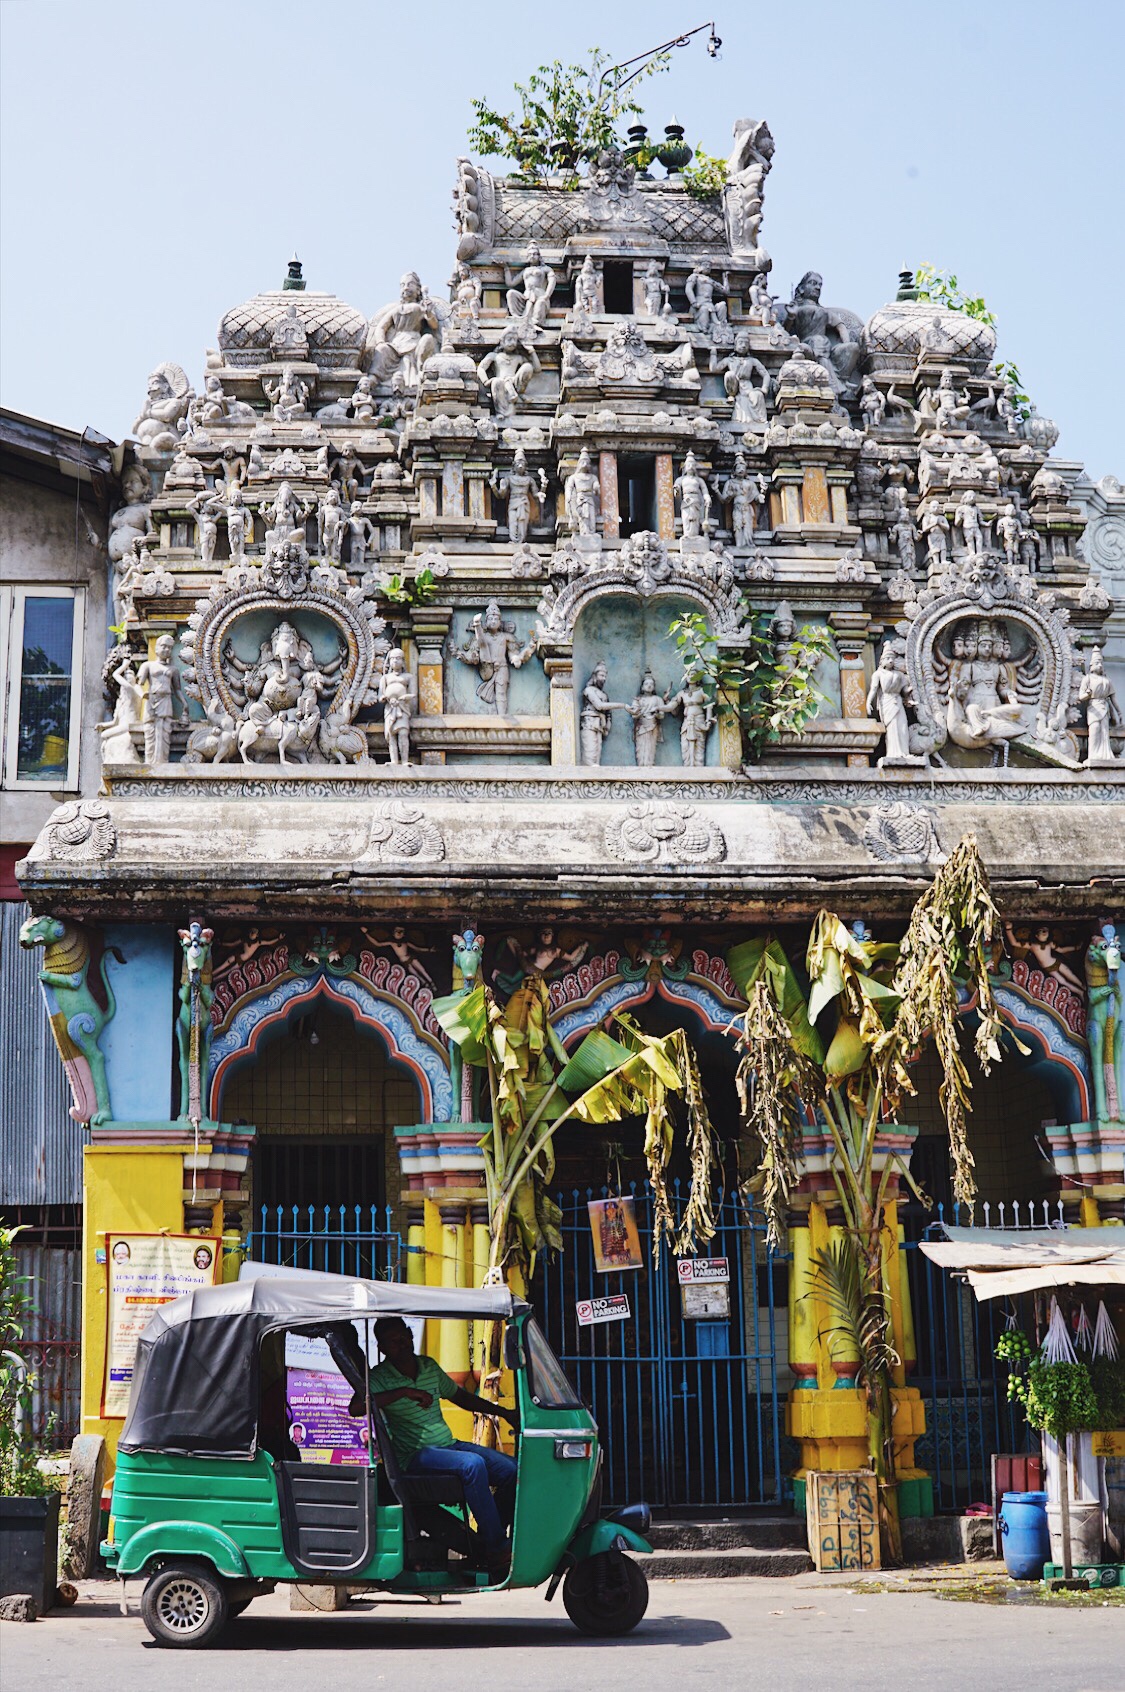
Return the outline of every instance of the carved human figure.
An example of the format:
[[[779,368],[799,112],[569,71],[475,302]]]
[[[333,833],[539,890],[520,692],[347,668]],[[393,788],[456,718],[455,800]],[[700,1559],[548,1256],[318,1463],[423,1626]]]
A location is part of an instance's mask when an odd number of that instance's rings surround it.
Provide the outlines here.
[[[466,263],[459,263],[451,281],[451,298],[452,316],[457,330],[463,340],[479,340],[479,322],[482,306],[482,286],[479,278]]]
[[[996,536],[1003,549],[1008,569],[1014,573],[1019,567],[1019,548],[1022,526],[1013,504],[1008,502],[1002,509],[996,524]]]
[[[349,538],[349,564],[353,571],[362,570],[365,566],[367,549],[375,537],[376,531],[370,519],[364,515],[360,501],[356,500],[351,504],[346,523],[346,527]]]
[[[338,488],[333,484],[327,491],[318,509],[317,520],[319,551],[322,559],[335,565],[340,562],[345,524],[345,513]]]
[[[293,366],[285,364],[279,378],[263,377],[263,389],[271,404],[273,417],[280,422],[291,422],[306,419],[309,415],[308,409],[309,387],[297,374]]]
[[[673,707],[658,693],[655,680],[650,671],[646,670],[641,682],[639,693],[625,708],[633,720],[633,730],[635,762],[638,767],[651,767],[655,765],[657,748],[661,739],[663,718]]]
[[[669,302],[669,287],[662,275],[659,262],[655,259],[651,259],[646,266],[642,281],[642,293],[645,315],[654,318],[662,317]]]
[[[372,321],[368,334],[366,349],[369,372],[377,382],[392,382],[397,376],[405,391],[417,388],[422,366],[437,351],[441,332],[440,317],[434,301],[426,293],[416,272],[410,271],[401,277],[399,301],[382,309]]]
[[[473,617],[470,639],[464,647],[452,646],[453,657],[477,669],[481,678],[475,691],[477,696],[502,716],[508,715],[510,670],[520,668],[536,652],[537,636],[534,631],[522,646],[516,638],[513,625],[505,624],[497,600],[491,600],[483,615]]]
[[[253,516],[250,510],[244,503],[240,484],[233,484],[227,489],[225,516],[231,562],[237,566],[244,563],[246,545],[253,533]]]
[[[297,763],[308,763],[311,751],[317,743],[322,722],[319,703],[323,678],[315,671],[306,676],[295,706],[284,713],[283,724],[278,742],[279,761],[281,765],[287,764],[291,754]]]
[[[776,324],[775,302],[768,289],[767,276],[765,272],[756,272],[751,281],[748,298],[751,316],[763,327],[768,328]]]
[[[170,452],[176,447],[181,424],[195,395],[182,368],[166,362],[149,375],[144,405],[133,426],[133,436],[144,446],[153,452]]]
[[[897,510],[890,532],[895,545],[902,568],[908,572],[913,572],[917,565],[917,529],[905,501]]]
[[[859,399],[859,407],[867,429],[873,430],[883,423],[887,407],[886,397],[870,375],[865,375],[862,380]]]
[[[976,556],[984,551],[984,536],[981,517],[976,501],[976,493],[972,490],[966,490],[961,496],[953,516],[953,527],[959,533],[963,552],[971,556]]]
[[[564,509],[572,535],[596,536],[600,509],[600,486],[598,473],[594,470],[589,450],[583,447],[574,471],[564,481]]]
[[[391,764],[410,765],[410,736],[411,720],[417,709],[417,690],[415,680],[407,668],[404,654],[400,648],[393,647],[387,655],[379,682],[379,697],[384,705],[384,730]]]
[[[878,760],[878,768],[923,763],[923,758],[911,755],[909,745],[909,727],[906,706],[909,687],[905,656],[905,641],[888,639],[884,645],[867,694],[867,713],[876,716],[883,726],[885,735],[884,755]]]
[[[920,526],[926,544],[928,565],[932,570],[943,570],[947,567],[949,552],[950,524],[940,507],[935,504],[927,507],[922,513]]]
[[[1088,733],[1087,764],[1092,766],[1115,762],[1111,740],[1111,727],[1122,723],[1122,714],[1117,702],[1116,689],[1105,672],[1101,648],[1094,646],[1087,659],[1086,672],[1081,682],[1078,695],[1079,703],[1085,706]]]
[[[543,328],[556,284],[555,272],[544,264],[539,246],[533,242],[527,249],[520,285],[516,287],[514,273],[505,265],[505,277],[507,284],[506,303],[509,316],[516,320],[520,338],[526,343],[534,339]]]
[[[101,740],[101,755],[103,764],[136,764],[140,762],[132,737],[132,729],[142,722],[144,698],[138,679],[132,654],[126,650],[125,657],[110,674],[119,687],[112,717],[106,722],[95,725]]]
[[[187,509],[195,516],[201,561],[205,565],[213,564],[218,534],[219,515],[222,509],[221,499],[213,494],[199,495],[187,505]]]
[[[303,545],[305,540],[305,520],[316,509],[311,499],[298,500],[288,480],[282,480],[272,503],[262,508],[262,513],[267,523],[267,549],[275,548],[289,541],[295,541]]]
[[[746,455],[740,451],[735,454],[733,471],[717,489],[720,499],[731,506],[731,526],[734,546],[750,548],[753,544],[755,509],[767,496],[768,487],[763,477],[748,473]]]
[[[576,314],[589,318],[598,314],[600,310],[600,281],[597,268],[591,255],[587,253],[575,278],[574,290]]]
[[[839,392],[854,382],[860,351],[859,326],[850,313],[827,307],[821,303],[822,275],[810,270],[796,284],[791,300],[778,312],[789,335],[807,347],[809,353],[829,374],[835,389]]]
[[[714,723],[714,705],[702,685],[702,672],[690,660],[685,669],[679,691],[667,701],[669,712],[682,712],[680,733],[681,761],[685,768],[703,767],[706,762],[707,737]]]
[[[174,636],[165,633],[156,640],[152,656],[142,663],[137,673],[137,681],[145,691],[144,725],[145,763],[149,768],[169,762],[172,724],[177,715],[177,701],[181,718],[187,713],[180,675],[173,662]]]
[[[728,328],[728,310],[726,300],[716,290],[716,283],[707,264],[696,265],[688,277],[685,286],[685,290],[695,329],[710,339],[723,339]]]
[[[519,400],[533,377],[542,368],[535,349],[521,338],[521,330],[510,324],[502,333],[496,345],[477,366],[477,375],[488,387],[497,417],[510,417],[517,409]]]
[[[922,396],[916,416],[916,421],[926,428],[944,434],[955,428],[970,412],[969,397],[967,393],[958,393],[954,384],[952,371],[948,368],[942,371],[937,390],[927,390]]]
[[[947,731],[955,744],[975,749],[991,745],[1003,747],[1006,763],[1008,742],[1026,733],[1023,709],[1017,694],[1013,668],[998,650],[991,624],[983,622],[971,628],[967,635],[954,637],[947,712]]]
[[[680,495],[682,531],[684,539],[704,537],[707,529],[712,500],[707,483],[700,472],[693,452],[689,451],[685,458],[682,471],[673,484],[673,493]]]
[[[1087,1027],[1095,1120],[1100,1123],[1119,1122],[1125,1119],[1125,984],[1122,979],[1122,949],[1116,926],[1106,922],[1088,946],[1085,959],[1088,1013]]]
[[[764,430],[768,424],[767,403],[772,386],[772,380],[766,367],[750,353],[750,335],[742,329],[735,337],[732,355],[718,361],[713,346],[710,361],[710,369],[715,372],[724,372],[724,390],[734,401],[731,422],[757,430]]]
[[[597,766],[601,764],[604,742],[611,729],[611,711],[625,707],[610,701],[607,691],[607,667],[604,661],[598,661],[583,690],[580,717],[580,761],[585,766]]]
[[[509,538],[514,544],[522,544],[527,538],[531,519],[533,498],[541,507],[547,493],[548,483],[545,471],[541,468],[538,472],[538,483],[528,469],[525,449],[517,447],[510,470],[504,476],[493,470],[490,479],[490,486],[499,497],[507,500],[507,523]]]
[[[232,757],[237,749],[238,726],[235,718],[229,711],[216,692],[206,703],[204,715],[207,722],[190,729],[185,752],[185,763],[206,761],[220,763]]]

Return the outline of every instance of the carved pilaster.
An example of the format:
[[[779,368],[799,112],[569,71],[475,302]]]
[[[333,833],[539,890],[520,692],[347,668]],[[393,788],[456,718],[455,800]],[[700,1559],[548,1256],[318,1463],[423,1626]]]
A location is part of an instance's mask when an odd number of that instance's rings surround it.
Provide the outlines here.
[[[411,622],[412,636],[418,652],[417,680],[418,684],[418,709],[420,717],[440,717],[444,710],[444,649],[452,619],[452,607],[415,607]],[[441,764],[445,762],[445,752],[434,750],[422,750],[421,757],[422,764]]]
[[[831,613],[828,620],[839,655],[841,715],[845,720],[867,719],[868,715],[866,703],[867,684],[864,663],[864,655],[869,634],[869,618],[863,613],[837,610]],[[850,767],[870,767],[870,758],[865,752],[848,753],[847,762]]]
[[[543,662],[550,684],[551,765],[573,766],[576,761],[576,727],[573,682],[573,659],[571,653],[555,656],[544,656]]]
[[[673,460],[671,453],[657,453],[655,460],[655,474],[657,531],[661,538],[670,541],[675,537],[675,518],[673,486],[674,482]]]
[[[606,540],[617,540],[620,535],[620,516],[619,509],[616,452],[602,451],[599,456],[600,493],[603,535]]]

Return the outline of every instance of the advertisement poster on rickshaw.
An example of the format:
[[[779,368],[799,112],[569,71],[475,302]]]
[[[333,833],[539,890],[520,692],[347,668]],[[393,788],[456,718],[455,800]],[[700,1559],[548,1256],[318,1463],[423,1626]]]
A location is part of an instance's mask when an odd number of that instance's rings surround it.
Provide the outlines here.
[[[163,1234],[107,1235],[106,1256],[108,1282],[106,1364],[100,1414],[106,1418],[123,1418],[127,1415],[137,1343],[142,1332],[158,1307],[200,1287],[216,1284],[221,1278],[221,1240],[215,1237]]]
[[[348,1407],[353,1395],[353,1388],[340,1372],[324,1339],[290,1331],[285,1340],[286,1388],[290,1438],[301,1453],[302,1462],[326,1464],[366,1464],[368,1457],[365,1416],[351,1417]],[[372,1335],[368,1342],[368,1362],[373,1367],[382,1358]],[[415,1337],[416,1348],[421,1349],[423,1322],[407,1319]],[[354,1323],[358,1340],[363,1348],[365,1323]]]
[[[643,1268],[643,1256],[632,1196],[612,1196],[605,1199],[588,1201],[588,1208],[597,1272],[604,1273]]]

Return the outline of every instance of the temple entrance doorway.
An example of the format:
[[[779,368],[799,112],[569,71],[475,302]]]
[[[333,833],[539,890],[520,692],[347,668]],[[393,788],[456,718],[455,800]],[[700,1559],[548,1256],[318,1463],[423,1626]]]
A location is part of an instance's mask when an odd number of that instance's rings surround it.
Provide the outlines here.
[[[418,1088],[409,1072],[390,1060],[380,1039],[357,1024],[346,1010],[321,1001],[267,1030],[223,1090],[223,1120],[252,1122],[258,1128],[252,1166],[250,1255],[257,1260],[362,1275],[399,1273],[399,1235],[393,1207],[399,1184],[392,1128],[419,1120]]]

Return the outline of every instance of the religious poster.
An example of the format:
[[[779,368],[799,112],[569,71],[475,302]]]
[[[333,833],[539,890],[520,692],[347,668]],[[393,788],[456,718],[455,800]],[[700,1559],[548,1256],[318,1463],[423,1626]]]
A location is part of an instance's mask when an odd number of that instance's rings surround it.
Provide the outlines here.
[[[351,1417],[348,1407],[354,1391],[337,1367],[325,1340],[297,1333],[286,1334],[286,1392],[290,1437],[304,1462],[330,1464],[364,1464],[368,1461],[365,1416]]]
[[[643,1268],[643,1258],[632,1195],[589,1201],[588,1206],[597,1270],[603,1273]]]
[[[127,1413],[137,1342],[151,1317],[158,1307],[198,1288],[215,1284],[221,1279],[221,1239],[194,1235],[149,1234],[107,1235],[106,1250],[108,1284],[106,1365],[101,1411],[105,1418],[124,1418]]]

